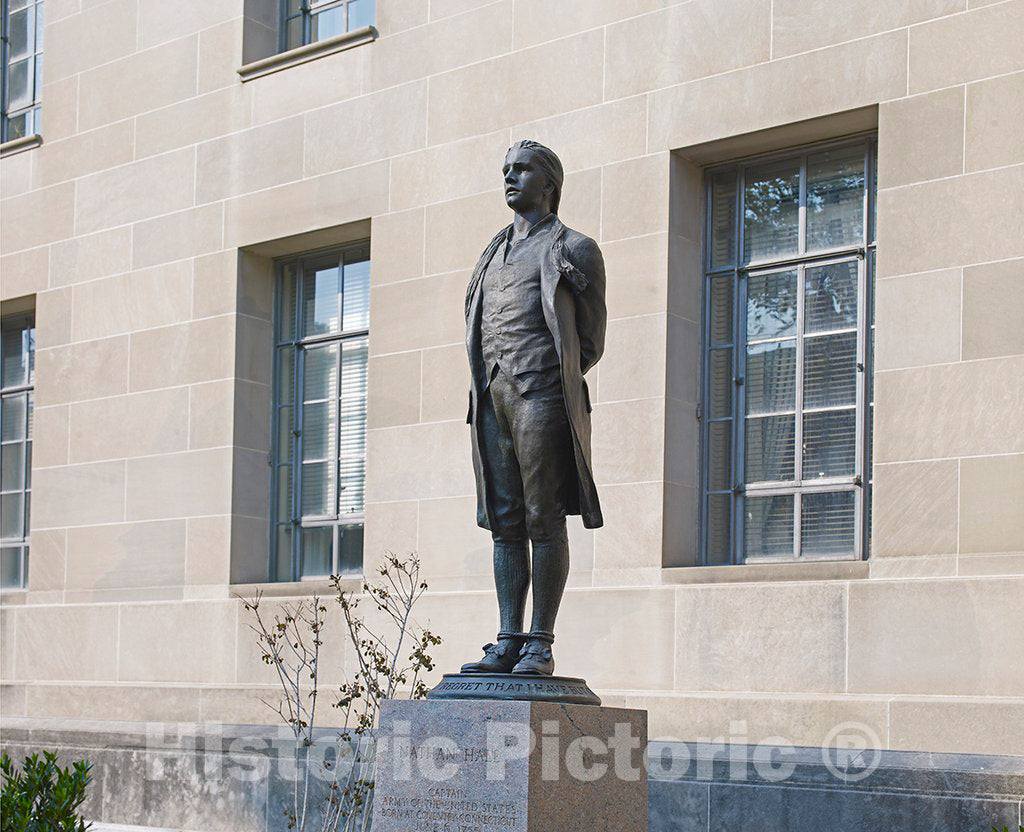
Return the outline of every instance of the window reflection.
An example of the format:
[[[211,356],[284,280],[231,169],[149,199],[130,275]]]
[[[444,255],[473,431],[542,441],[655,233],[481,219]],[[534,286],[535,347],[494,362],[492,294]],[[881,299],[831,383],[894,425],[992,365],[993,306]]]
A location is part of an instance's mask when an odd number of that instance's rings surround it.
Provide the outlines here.
[[[748,169],[744,191],[744,261],[748,262],[773,258],[797,253],[799,240],[799,194],[800,172],[799,162],[787,161]]]
[[[796,270],[771,274],[748,277],[747,302],[747,336],[748,340],[792,335],[796,334],[797,310],[797,275]]]
[[[865,192],[864,147],[847,148],[808,156],[807,164],[807,251],[813,251],[859,244],[863,241],[864,199]]]

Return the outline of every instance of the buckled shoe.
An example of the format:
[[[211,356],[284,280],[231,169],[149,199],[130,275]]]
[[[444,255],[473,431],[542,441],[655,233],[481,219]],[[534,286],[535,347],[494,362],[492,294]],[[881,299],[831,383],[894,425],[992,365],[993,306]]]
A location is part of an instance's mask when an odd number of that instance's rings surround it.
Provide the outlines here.
[[[545,640],[532,638],[522,647],[519,660],[511,670],[512,674],[521,675],[533,674],[549,676],[553,674],[554,668],[553,654],[549,643]]]
[[[526,637],[522,635],[499,633],[497,642],[483,645],[484,656],[481,660],[463,665],[461,669],[461,673],[509,673],[519,660],[520,653],[526,642]]]

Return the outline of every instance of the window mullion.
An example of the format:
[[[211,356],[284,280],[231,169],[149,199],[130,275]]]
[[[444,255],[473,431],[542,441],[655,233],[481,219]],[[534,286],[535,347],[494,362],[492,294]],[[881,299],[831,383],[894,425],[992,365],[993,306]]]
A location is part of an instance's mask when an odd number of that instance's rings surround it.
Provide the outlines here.
[[[9,56],[8,21],[9,5],[6,1],[2,4],[2,28],[0,44],[0,80],[0,143],[8,140],[8,109],[7,105],[8,95],[7,86],[8,88]]]
[[[297,345],[294,353],[293,392],[294,397],[293,430],[293,461],[291,506],[292,546],[292,580],[298,580],[300,576],[301,544],[302,532],[301,503],[304,469],[302,462],[303,446],[303,417],[305,348]],[[296,293],[295,301],[297,322],[296,335],[300,338],[304,333],[298,328],[302,322],[301,308],[306,278],[304,265],[301,260],[297,266]]]
[[[22,458],[20,487],[22,496],[21,505],[21,533],[22,543],[20,547],[19,568],[20,587],[27,588],[27,576],[25,572],[25,552],[29,542],[30,530],[29,524],[30,518],[30,503],[31,491],[28,487],[28,472],[27,468],[29,464],[28,451],[28,416],[32,394],[28,393],[26,397],[26,406],[22,428],[23,438],[20,444]]]
[[[709,564],[710,486],[710,397],[709,392],[711,327],[710,322],[712,296],[708,274],[712,261],[711,249],[713,201],[712,178],[706,175],[704,194],[704,238],[710,242],[704,247],[702,265],[702,283],[703,303],[701,311],[702,317],[700,403],[699,407],[701,448],[699,453],[700,477],[699,509],[700,525],[698,532],[698,563],[705,566]]]
[[[867,348],[868,304],[869,300],[867,247],[872,243],[872,220],[874,171],[870,140],[864,145],[864,182],[862,234],[866,252],[858,261],[857,336],[857,362],[854,469],[855,481],[861,485],[855,489],[854,504],[855,517],[854,532],[854,555],[862,560],[865,555],[865,541],[866,501],[868,497],[868,488],[865,482],[865,460],[867,432],[867,387],[869,383],[867,376],[868,359]]]
[[[280,389],[281,367],[283,360],[281,338],[282,309],[284,304],[284,285],[283,281],[284,265],[280,263],[275,270],[275,283],[273,301],[273,326],[274,350],[271,385],[271,422],[270,455],[271,479],[269,508],[273,522],[270,523],[268,547],[269,560],[267,573],[272,579],[281,580],[278,570],[278,530],[282,519],[279,515],[280,495],[280,478],[279,474],[281,454],[280,440],[281,404],[284,395]]]
[[[794,474],[797,484],[803,481],[803,417],[804,337],[805,261],[797,264],[797,288],[796,377],[794,427]],[[798,212],[798,252],[801,257],[806,258],[807,252],[807,154],[801,154],[800,161]],[[803,502],[800,490],[794,491],[793,504],[793,545],[794,557],[800,558],[802,550],[802,514]]]
[[[803,482],[803,436],[804,366],[805,292],[805,266],[802,264],[797,267],[797,300],[795,390],[794,441],[794,476],[797,483]],[[802,499],[798,489],[794,496],[794,556],[801,557],[801,529]],[[801,192],[804,193],[803,177],[801,183]]]
[[[870,231],[870,211],[871,207],[870,196],[872,176],[870,153],[870,144],[865,142],[864,151],[864,161],[863,165],[864,175],[864,191],[862,199],[862,238],[865,248],[871,242]]]
[[[354,330],[345,332],[331,333],[313,336],[301,340],[302,346],[310,346],[345,341],[367,336],[368,334],[368,329]]]
[[[865,401],[863,430],[865,449],[861,459],[865,474],[863,483],[864,499],[864,509],[861,523],[864,533],[864,542],[862,557],[869,557],[872,537],[870,523],[873,494],[873,480],[874,466],[871,457],[874,445],[873,426],[874,382],[873,378],[874,360],[874,348],[876,333],[873,309],[875,301],[875,281],[876,259],[870,251],[864,261],[866,277],[865,286],[866,298],[865,302],[866,312],[865,330],[866,344],[865,353],[867,361],[865,371]]]
[[[828,491],[852,491],[857,487],[851,477],[843,477],[839,478],[829,478],[821,480],[811,480],[805,483],[782,481],[752,484],[746,491],[753,496],[772,496],[782,494],[798,494],[804,492],[810,493]]]
[[[744,526],[743,522],[744,500],[742,486],[744,482],[745,426],[745,398],[742,384],[745,374],[746,337],[745,330],[746,286],[745,274],[740,273],[739,264],[743,263],[745,240],[744,205],[745,183],[745,168],[738,165],[736,174],[735,209],[736,247],[734,257],[735,266],[733,274],[733,314],[732,331],[734,382],[732,399],[733,409],[732,438],[732,467],[730,508],[731,544],[730,561],[734,564],[743,563],[744,541]]]
[[[290,514],[289,521],[292,532],[291,547],[291,580],[298,580],[299,572],[301,537],[301,512],[302,464],[301,456],[302,400],[304,393],[302,374],[304,367],[304,348],[300,345],[304,335],[302,310],[305,276],[304,262],[301,258],[295,263],[296,275],[294,286],[294,312],[295,318],[293,331],[296,343],[292,357],[292,382],[293,427],[290,439],[292,450],[292,492],[290,496]]]
[[[336,523],[332,537],[332,574],[336,574],[339,570],[336,565],[339,554],[339,546],[340,542],[338,528],[341,518],[340,508],[341,500],[341,473],[340,469],[341,445],[342,396],[344,339],[339,338],[337,342],[336,359],[336,383],[333,405],[335,413],[335,441],[333,462],[334,496],[333,506]],[[344,252],[340,252],[338,257],[339,291],[337,301],[338,326],[341,333],[344,329],[345,279],[345,259]]]
[[[747,281],[738,269],[734,274],[733,289],[734,294],[733,347],[734,382],[733,387],[733,444],[732,507],[731,518],[735,543],[732,563],[743,563],[744,542],[744,509],[746,409],[745,398],[746,354],[746,327]]]
[[[800,255],[806,255],[807,225],[807,157],[805,153],[800,158],[799,192],[798,203],[798,251]]]
[[[865,170],[865,204],[864,237],[865,247],[872,245],[877,234],[876,224],[874,214],[877,197],[875,190],[876,172],[875,167],[877,163],[876,155],[873,151],[873,142],[867,141],[865,155],[866,159]]]
[[[341,436],[341,410],[343,375],[343,359],[344,345],[342,341],[338,341],[336,353],[336,366],[335,371],[336,385],[333,404],[335,415],[335,442],[333,463],[334,495],[333,505],[335,518],[340,521],[341,486],[340,477]],[[337,557],[337,551],[335,550],[332,557]],[[339,308],[341,303],[339,294]]]
[[[745,264],[745,268],[749,270],[752,274],[776,271],[803,263],[809,265],[824,265],[863,255],[866,246],[858,244],[822,250],[808,253],[782,257],[758,260]]]
[[[863,483],[865,446],[866,406],[867,339],[866,334],[867,303],[866,274],[866,258],[862,258],[858,264],[858,293],[857,306],[858,326],[857,330],[855,444],[854,473],[856,482],[860,482],[861,486],[855,490],[855,510],[857,519],[863,517],[863,502],[865,487]],[[863,521],[855,522],[854,549],[858,556],[863,557]]]

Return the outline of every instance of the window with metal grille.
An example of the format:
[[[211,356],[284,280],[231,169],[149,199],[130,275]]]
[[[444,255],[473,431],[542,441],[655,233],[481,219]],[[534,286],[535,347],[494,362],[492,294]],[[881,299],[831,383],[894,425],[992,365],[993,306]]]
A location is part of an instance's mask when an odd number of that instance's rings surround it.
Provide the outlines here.
[[[7,141],[41,133],[40,110],[43,59],[43,0],[2,0],[2,90],[0,96],[3,112],[0,121],[0,141]]]
[[[21,589],[27,587],[29,552],[29,511],[30,507],[35,336],[34,315],[29,312],[0,318],[0,585],[4,589]]]
[[[281,0],[281,50],[285,51],[369,26],[374,23],[375,0]]]
[[[710,168],[706,173],[706,230],[704,296],[704,361],[702,410],[702,563],[719,564],[785,560],[850,559],[865,557],[869,532],[873,319],[872,291],[875,239],[875,139],[862,138]]]
[[[278,262],[275,321],[275,357],[271,574],[278,580],[298,580],[335,574],[353,574],[361,572],[364,509],[370,261],[368,242]]]

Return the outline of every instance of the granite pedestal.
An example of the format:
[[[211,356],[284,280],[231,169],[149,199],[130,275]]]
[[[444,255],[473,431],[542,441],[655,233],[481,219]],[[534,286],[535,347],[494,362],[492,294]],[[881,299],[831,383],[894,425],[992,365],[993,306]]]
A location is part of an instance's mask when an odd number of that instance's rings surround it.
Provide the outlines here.
[[[647,774],[642,756],[648,740],[646,711],[535,701],[446,700],[408,701],[385,701],[381,713],[373,822],[375,832],[648,832]]]

